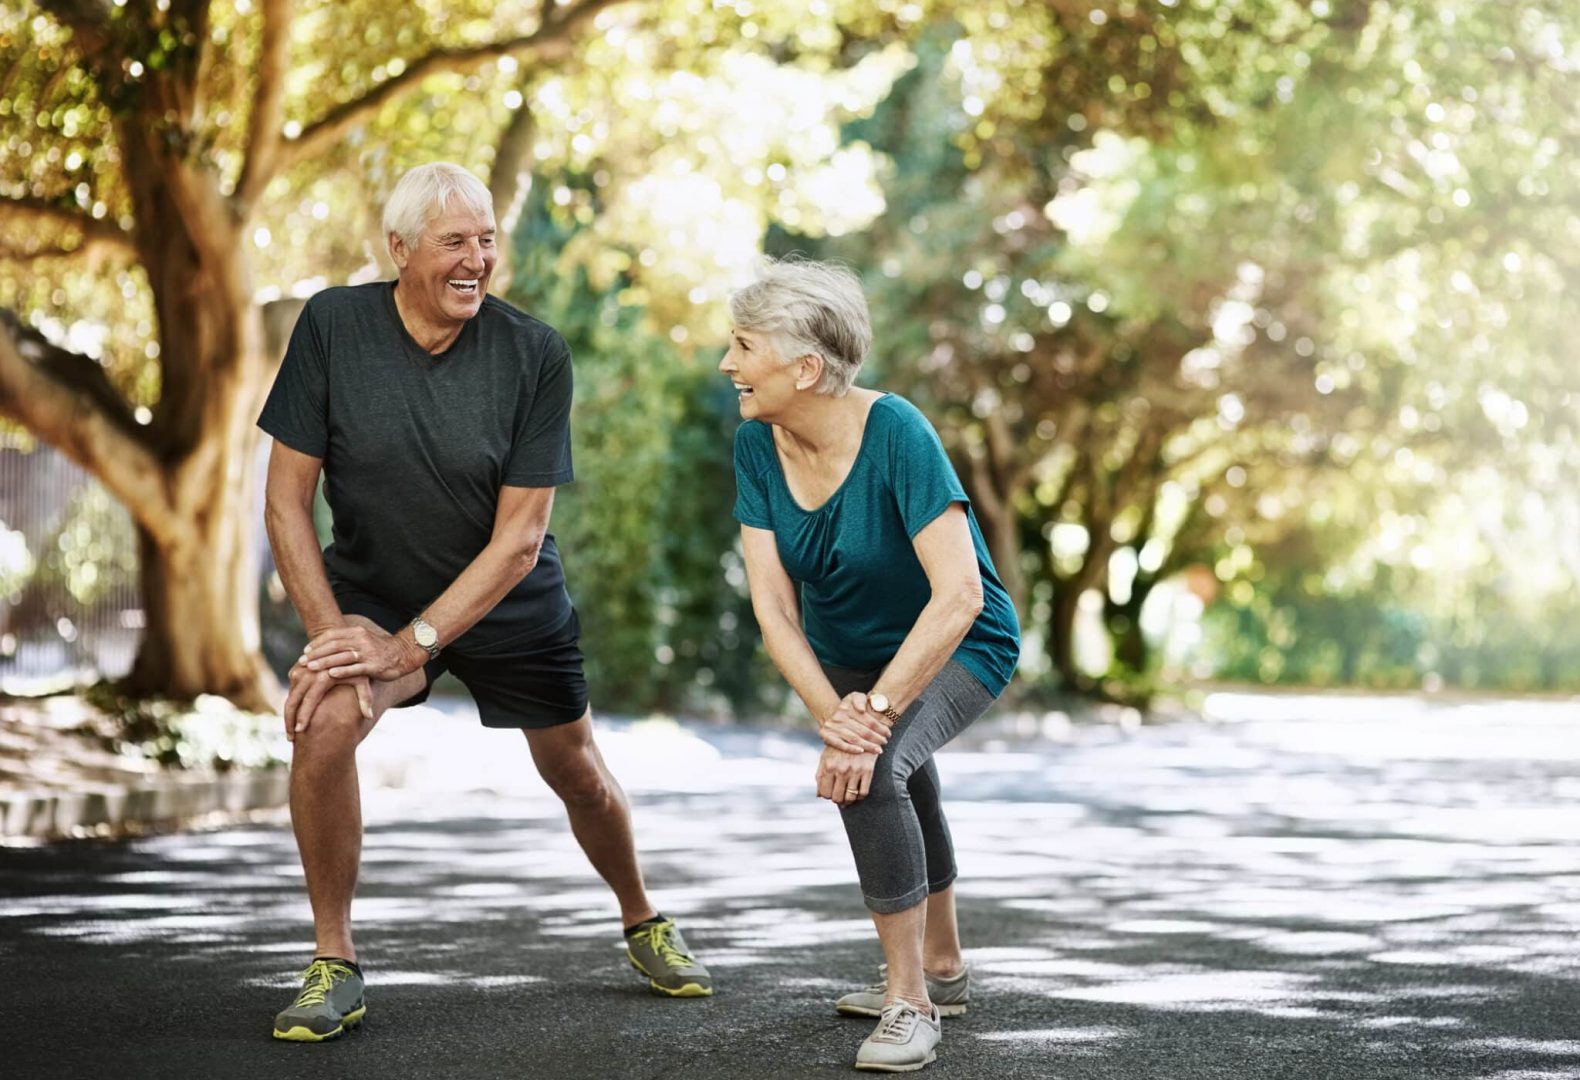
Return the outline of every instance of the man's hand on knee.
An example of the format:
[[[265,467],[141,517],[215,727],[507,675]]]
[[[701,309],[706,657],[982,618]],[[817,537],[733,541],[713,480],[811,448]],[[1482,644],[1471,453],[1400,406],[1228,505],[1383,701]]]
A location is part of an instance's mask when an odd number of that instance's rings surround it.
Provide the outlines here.
[[[294,741],[296,734],[307,730],[319,705],[330,691],[340,685],[347,685],[355,690],[361,715],[366,720],[374,719],[371,685],[367,678],[337,679],[327,671],[314,671],[299,661],[289,672],[290,688],[283,711],[285,728],[288,740]]]
[[[393,635],[377,627],[352,623],[325,631],[313,639],[303,651],[301,662],[314,672],[326,672],[335,679],[348,682],[358,678],[392,682],[423,668],[428,659],[428,652],[403,636]]]

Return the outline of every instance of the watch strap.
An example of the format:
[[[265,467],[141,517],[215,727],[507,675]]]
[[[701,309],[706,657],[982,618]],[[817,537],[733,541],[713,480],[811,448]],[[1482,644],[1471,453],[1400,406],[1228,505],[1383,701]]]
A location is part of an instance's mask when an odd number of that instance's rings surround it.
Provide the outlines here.
[[[437,633],[431,625],[419,616],[413,618],[409,625],[413,633],[413,641],[428,654],[430,659],[437,659],[441,651],[437,641]],[[419,627],[426,628],[429,632],[434,634],[434,643],[430,645],[424,645],[418,635]]]
[[[893,722],[897,722],[901,719],[902,715],[899,711],[894,708],[892,704],[888,704],[884,709],[877,710],[883,715]],[[885,702],[888,703],[887,695],[884,695]],[[871,703],[869,696],[869,704]]]

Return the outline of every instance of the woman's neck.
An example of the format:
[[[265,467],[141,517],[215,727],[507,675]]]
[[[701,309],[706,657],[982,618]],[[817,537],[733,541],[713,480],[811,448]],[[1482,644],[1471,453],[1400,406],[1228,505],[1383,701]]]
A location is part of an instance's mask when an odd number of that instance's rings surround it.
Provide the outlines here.
[[[842,397],[810,396],[799,402],[793,413],[775,420],[773,424],[782,431],[784,437],[781,445],[799,456],[811,458],[852,450],[860,444],[871,402],[878,395],[871,390],[853,389]]]

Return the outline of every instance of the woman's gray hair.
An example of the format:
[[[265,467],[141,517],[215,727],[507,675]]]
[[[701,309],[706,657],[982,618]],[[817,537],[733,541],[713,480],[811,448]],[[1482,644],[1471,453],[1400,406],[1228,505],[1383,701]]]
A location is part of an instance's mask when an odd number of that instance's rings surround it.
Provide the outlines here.
[[[847,393],[872,344],[872,335],[868,309],[859,278],[845,266],[793,256],[764,262],[756,281],[732,294],[729,301],[732,318],[739,329],[768,334],[785,362],[812,352],[824,359],[824,373],[814,392],[839,397]]]
[[[473,174],[461,166],[446,162],[433,162],[412,168],[401,177],[385,204],[382,222],[385,235],[397,234],[409,246],[414,245],[429,222],[444,212],[453,197],[470,210],[493,217],[493,200],[488,188]]]

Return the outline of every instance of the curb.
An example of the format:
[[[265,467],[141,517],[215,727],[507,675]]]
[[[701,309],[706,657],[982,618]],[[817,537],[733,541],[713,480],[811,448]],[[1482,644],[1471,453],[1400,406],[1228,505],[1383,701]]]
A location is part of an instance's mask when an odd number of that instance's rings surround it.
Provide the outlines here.
[[[289,770],[284,767],[231,774],[203,773],[173,774],[128,786],[88,785],[80,791],[0,793],[0,843],[17,840],[51,840],[120,833],[134,829],[170,827],[213,813],[240,814],[284,806],[289,800]]]

